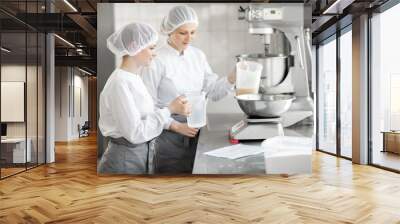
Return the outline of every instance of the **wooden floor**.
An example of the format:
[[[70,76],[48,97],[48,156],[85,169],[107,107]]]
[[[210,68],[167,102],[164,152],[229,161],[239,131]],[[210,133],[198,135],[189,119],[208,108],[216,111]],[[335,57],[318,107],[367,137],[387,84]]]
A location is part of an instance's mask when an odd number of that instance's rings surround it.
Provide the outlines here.
[[[26,168],[25,167],[21,168],[17,167],[19,168],[1,168],[1,176],[2,178],[5,177],[21,172],[26,170]]]
[[[153,223],[324,223],[400,223],[400,175],[368,166],[352,165],[349,161],[340,159],[321,153],[315,153],[313,157],[313,175],[275,176],[198,176],[176,177],[145,177],[119,176],[99,177],[96,173],[96,140],[92,137],[67,144],[57,144],[56,163],[40,167],[0,181],[0,223]]]

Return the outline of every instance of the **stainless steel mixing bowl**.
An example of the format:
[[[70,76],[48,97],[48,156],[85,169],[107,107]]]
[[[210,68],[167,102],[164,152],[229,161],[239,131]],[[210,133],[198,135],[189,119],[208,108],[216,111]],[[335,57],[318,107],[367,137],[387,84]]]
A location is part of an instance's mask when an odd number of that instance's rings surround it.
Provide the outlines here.
[[[239,105],[243,112],[252,117],[263,117],[267,118],[278,117],[282,114],[288,111],[295,97],[291,95],[280,94],[274,95],[250,94],[244,94],[234,97],[238,100]]]

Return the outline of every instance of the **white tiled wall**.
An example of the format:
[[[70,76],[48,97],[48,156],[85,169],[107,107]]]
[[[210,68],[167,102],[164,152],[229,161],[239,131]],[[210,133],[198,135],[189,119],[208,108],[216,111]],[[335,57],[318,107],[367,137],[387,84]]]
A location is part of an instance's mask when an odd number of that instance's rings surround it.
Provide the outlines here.
[[[234,69],[236,61],[235,56],[239,54],[248,53],[262,52],[264,46],[259,39],[247,33],[247,22],[238,20],[238,10],[239,6],[247,7],[246,3],[240,4],[232,3],[228,4],[216,3],[211,4],[193,3],[191,4],[184,4],[194,8],[198,15],[199,19],[199,24],[197,36],[193,43],[193,45],[201,49],[207,56],[209,63],[215,72],[221,76],[225,76]],[[131,22],[144,22],[149,24],[158,30],[162,19],[172,7],[182,4],[170,3],[166,4],[162,3],[144,3],[138,4],[120,3],[115,5],[115,27],[117,29]],[[208,113],[219,113],[234,112],[241,113],[241,111],[232,95],[226,97],[218,102],[210,102],[208,109]],[[166,40],[165,36],[160,35],[160,41],[159,45],[164,44]]]

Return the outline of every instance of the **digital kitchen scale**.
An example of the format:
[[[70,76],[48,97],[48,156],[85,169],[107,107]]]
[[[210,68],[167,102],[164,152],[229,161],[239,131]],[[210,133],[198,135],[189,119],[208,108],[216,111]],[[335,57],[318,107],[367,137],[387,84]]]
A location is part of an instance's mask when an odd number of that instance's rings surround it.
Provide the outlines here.
[[[281,124],[282,119],[280,118],[247,118],[239,122],[233,126],[230,130],[230,137],[231,143],[235,144],[242,140],[264,140],[272,137],[279,136],[283,136],[284,134],[282,123]]]

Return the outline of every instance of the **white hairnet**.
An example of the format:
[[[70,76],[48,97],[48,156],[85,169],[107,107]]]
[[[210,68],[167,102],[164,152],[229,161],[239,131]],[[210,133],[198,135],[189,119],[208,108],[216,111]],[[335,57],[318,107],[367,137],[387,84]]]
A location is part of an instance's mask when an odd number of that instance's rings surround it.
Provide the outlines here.
[[[157,33],[150,25],[141,23],[132,23],[125,26],[116,32],[111,35],[107,40],[107,46],[109,50],[113,52],[116,56],[121,57],[125,55],[134,56],[142,50],[146,48],[151,45],[156,44],[158,37]]]
[[[169,34],[173,32],[175,30],[182,25],[189,23],[193,23],[198,24],[198,18],[196,13],[194,9],[190,7],[186,6],[176,6],[170,10],[168,14],[163,20],[161,26],[161,32],[164,34]]]

